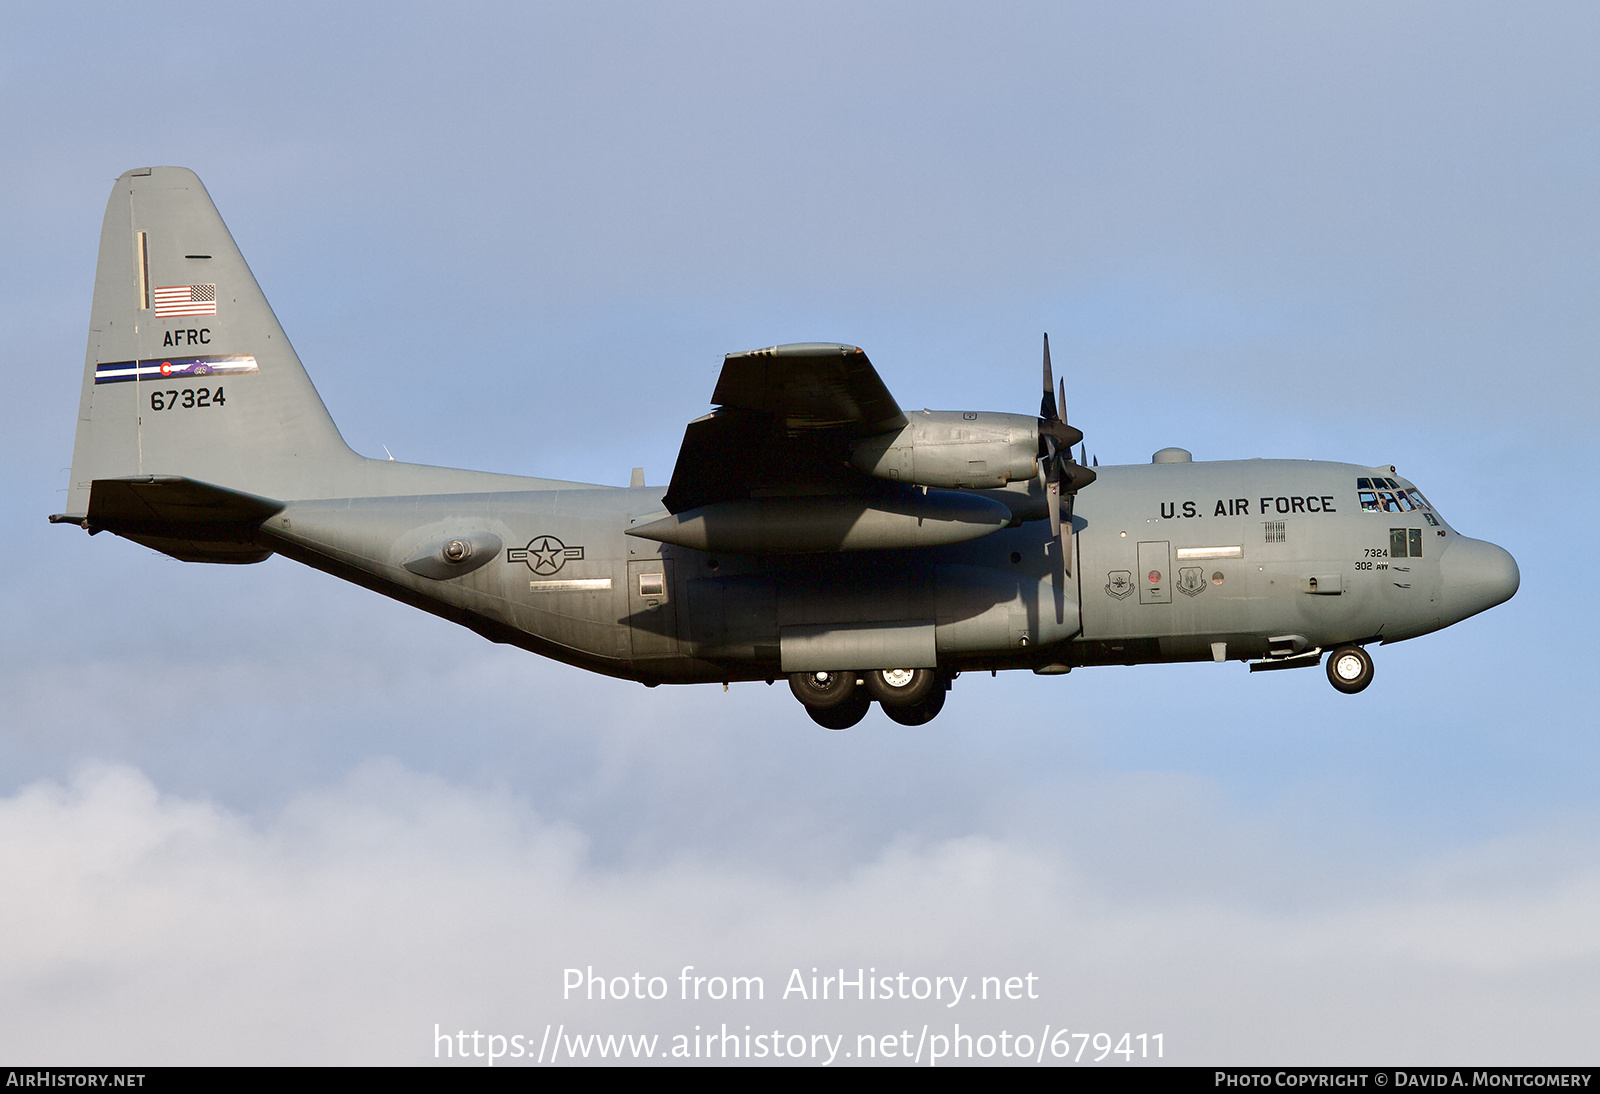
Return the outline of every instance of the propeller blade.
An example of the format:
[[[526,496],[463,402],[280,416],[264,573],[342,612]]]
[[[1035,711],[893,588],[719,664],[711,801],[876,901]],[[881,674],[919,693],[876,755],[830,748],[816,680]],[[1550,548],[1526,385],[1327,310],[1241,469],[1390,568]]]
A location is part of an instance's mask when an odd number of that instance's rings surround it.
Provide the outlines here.
[[[1064,378],[1057,380],[1053,374],[1047,332],[1043,340],[1043,392],[1040,408],[1039,439],[1039,475],[1046,493],[1051,532],[1061,552],[1063,579],[1071,578],[1071,552],[1073,547],[1072,504],[1077,489],[1094,481],[1095,473],[1082,464],[1087,462],[1086,445],[1081,463],[1073,463],[1072,447],[1083,441],[1083,433],[1068,424],[1065,416],[1066,402]],[[1063,515],[1063,495],[1065,495],[1065,510]]]
[[[1055,387],[1052,370],[1047,332],[1044,336],[1043,351],[1043,397],[1041,402],[1040,417],[1048,421],[1059,419],[1059,413],[1055,398]]]

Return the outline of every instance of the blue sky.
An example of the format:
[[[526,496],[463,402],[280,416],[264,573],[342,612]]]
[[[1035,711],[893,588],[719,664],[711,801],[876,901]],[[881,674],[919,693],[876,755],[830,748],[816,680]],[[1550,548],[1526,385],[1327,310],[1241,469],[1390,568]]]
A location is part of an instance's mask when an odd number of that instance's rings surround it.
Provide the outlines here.
[[[2,14],[7,262],[0,276],[11,414],[1,436],[0,862],[15,882],[0,897],[0,1053],[47,1062],[432,1062],[432,1029],[678,1033],[709,1021],[856,1034],[952,1020],[918,1003],[825,1011],[770,997],[795,966],[1041,977],[1042,998],[971,1017],[976,1027],[1160,1033],[1173,1063],[1592,1062],[1600,977],[1594,579],[1578,545],[1594,539],[1600,219],[1600,17],[1590,5],[1381,5],[558,5],[17,8]],[[818,731],[780,687],[644,689],[539,660],[278,559],[250,568],[185,566],[121,540],[45,525],[64,495],[100,219],[112,179],[151,162],[191,166],[206,183],[348,442],[368,455],[619,484],[636,464],[664,483],[687,420],[705,412],[722,354],[784,341],[833,340],[863,345],[903,405],[1026,411],[1034,406],[1039,332],[1049,330],[1077,423],[1102,462],[1140,462],[1170,443],[1206,458],[1298,457],[1396,464],[1464,531],[1512,550],[1523,574],[1515,600],[1437,635],[1379,650],[1373,688],[1344,698],[1315,673],[1246,674],[1238,664],[1092,669],[1058,679],[963,677],[938,722],[913,732],[875,715],[848,734]],[[769,1001],[743,1007],[562,1001],[561,970],[575,965],[674,975],[683,964],[767,978]]]

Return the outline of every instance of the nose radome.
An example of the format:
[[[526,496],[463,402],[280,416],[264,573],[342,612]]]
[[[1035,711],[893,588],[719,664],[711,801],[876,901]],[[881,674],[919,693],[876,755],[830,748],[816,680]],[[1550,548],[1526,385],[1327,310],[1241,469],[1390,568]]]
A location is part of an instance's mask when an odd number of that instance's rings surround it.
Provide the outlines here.
[[[1520,586],[1520,573],[1514,558],[1502,548],[1489,542],[1459,537],[1448,546],[1441,559],[1441,591],[1445,609],[1455,622],[1491,608],[1511,598]]]

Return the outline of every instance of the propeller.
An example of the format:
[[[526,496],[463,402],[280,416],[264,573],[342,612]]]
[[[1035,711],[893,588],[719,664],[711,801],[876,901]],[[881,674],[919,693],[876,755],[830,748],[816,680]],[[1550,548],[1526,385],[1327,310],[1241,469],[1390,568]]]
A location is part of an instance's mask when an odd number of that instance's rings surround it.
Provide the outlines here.
[[[1083,442],[1084,434],[1066,421],[1064,379],[1057,382],[1053,376],[1047,333],[1043,345],[1043,392],[1039,420],[1039,473],[1046,492],[1052,538],[1056,538],[1061,550],[1064,576],[1070,577],[1072,507],[1077,491],[1095,481],[1096,473],[1086,465],[1086,458],[1074,461],[1072,447]],[[1063,514],[1065,519],[1066,534],[1063,538]]]

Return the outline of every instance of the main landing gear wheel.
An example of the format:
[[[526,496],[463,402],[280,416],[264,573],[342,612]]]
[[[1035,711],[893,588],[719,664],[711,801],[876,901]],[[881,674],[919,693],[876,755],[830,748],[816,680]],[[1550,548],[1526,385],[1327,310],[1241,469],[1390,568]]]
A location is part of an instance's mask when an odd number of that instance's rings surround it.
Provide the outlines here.
[[[1337,690],[1349,694],[1359,693],[1371,683],[1374,673],[1374,664],[1369,654],[1360,646],[1347,646],[1334,650],[1327,662],[1327,672],[1330,682]]]
[[[936,677],[936,686],[920,701],[914,704],[896,706],[885,703],[880,703],[884,713],[893,721],[906,726],[919,726],[930,722],[942,710],[947,694],[947,690],[944,679]]]
[[[826,707],[807,706],[806,711],[813,721],[829,730],[842,730],[850,728],[860,722],[864,718],[871,706],[871,699],[864,689],[857,687],[845,702]]]
[[[811,711],[837,706],[850,702],[858,690],[855,673],[843,671],[819,671],[815,672],[797,672],[790,675],[789,680],[793,695]]]
[[[865,687],[869,694],[880,703],[886,711],[895,707],[914,707],[922,703],[937,690],[942,691],[943,682],[936,670],[924,669],[899,669],[875,670],[865,674]]]

